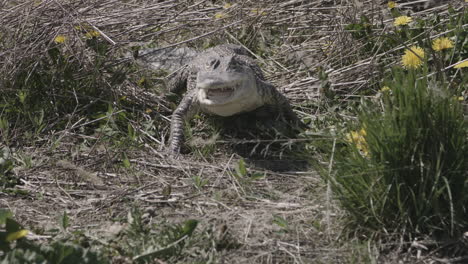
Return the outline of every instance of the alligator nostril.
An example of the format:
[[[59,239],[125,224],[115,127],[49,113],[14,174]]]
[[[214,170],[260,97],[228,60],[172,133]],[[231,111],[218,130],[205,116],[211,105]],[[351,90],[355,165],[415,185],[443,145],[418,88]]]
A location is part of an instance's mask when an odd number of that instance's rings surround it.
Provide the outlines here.
[[[220,63],[219,59],[213,59],[209,62],[208,67],[209,67],[213,69],[216,69],[220,64]]]

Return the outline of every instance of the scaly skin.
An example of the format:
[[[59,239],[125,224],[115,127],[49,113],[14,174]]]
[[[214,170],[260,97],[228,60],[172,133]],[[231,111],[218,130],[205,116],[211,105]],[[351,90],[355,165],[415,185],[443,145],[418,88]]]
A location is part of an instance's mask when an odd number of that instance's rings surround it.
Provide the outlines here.
[[[251,57],[247,56],[247,51],[240,46],[229,44],[214,47],[201,53],[188,64],[181,68],[178,72],[168,83],[168,88],[172,92],[181,94],[185,89],[187,92],[173,114],[171,121],[170,143],[169,150],[174,154],[179,153],[184,141],[184,121],[190,119],[199,110],[216,115],[227,116],[250,111],[264,105],[270,105],[279,109],[285,120],[298,124],[302,124],[292,109],[286,97],[266,81],[261,70]],[[225,92],[229,94],[231,90],[226,91],[220,89],[232,89],[232,93],[225,100],[223,96],[220,104],[216,92]]]

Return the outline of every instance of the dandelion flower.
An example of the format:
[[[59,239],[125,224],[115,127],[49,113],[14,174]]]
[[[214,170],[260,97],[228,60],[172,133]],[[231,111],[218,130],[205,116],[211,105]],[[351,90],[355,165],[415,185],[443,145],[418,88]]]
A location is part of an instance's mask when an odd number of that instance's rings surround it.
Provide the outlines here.
[[[448,49],[453,48],[453,43],[449,38],[443,37],[442,38],[438,38],[434,40],[432,46],[433,50],[437,51],[441,51],[445,49]]]
[[[365,129],[361,129],[360,131],[352,131],[346,135],[346,139],[347,141],[355,144],[357,148],[364,156],[368,156],[369,154],[368,146],[366,141],[365,139],[365,135],[366,137],[367,133]]]
[[[397,26],[403,26],[409,24],[411,21],[412,23],[412,18],[408,16],[400,16],[396,18],[395,17],[394,25]]]
[[[456,99],[459,101],[464,101],[464,97],[462,96],[460,96]]]
[[[216,13],[214,17],[216,18],[214,19],[221,19],[226,17],[226,14],[222,13]]]
[[[146,80],[143,76],[142,78],[141,78],[136,82],[138,86],[143,86],[145,84]]]
[[[389,1],[387,4],[388,8],[391,9],[395,8],[397,5],[397,3],[393,1]]]
[[[404,54],[401,59],[402,60],[402,64],[404,68],[408,69],[410,68],[415,69],[419,68],[423,64],[423,60],[421,60],[425,57],[425,53],[423,49],[417,46],[413,46],[408,49],[405,50]]]
[[[90,31],[89,31],[84,35],[88,38],[99,37],[100,35],[100,33],[98,31],[94,30]]]
[[[346,134],[346,141],[350,142],[354,142],[358,141],[360,136],[358,132],[356,131],[351,131],[350,133]]]
[[[362,136],[366,136],[367,134],[366,130],[364,128],[359,131],[359,132]]]
[[[261,15],[263,16],[267,14],[266,12],[259,9],[252,9],[251,12],[257,15]]]
[[[389,92],[391,90],[390,87],[386,86],[383,87],[379,90],[384,93],[387,92]]]
[[[455,65],[453,68],[457,69],[464,68],[468,67],[468,60],[466,60],[462,62]]]
[[[20,239],[21,238],[26,236],[29,232],[28,230],[24,229],[8,234],[6,238],[6,241],[9,242]]]
[[[227,3],[222,7],[225,9],[227,9],[231,7],[233,5],[229,3]]]
[[[67,40],[67,37],[63,35],[59,35],[54,38],[54,42],[58,44],[63,43]]]

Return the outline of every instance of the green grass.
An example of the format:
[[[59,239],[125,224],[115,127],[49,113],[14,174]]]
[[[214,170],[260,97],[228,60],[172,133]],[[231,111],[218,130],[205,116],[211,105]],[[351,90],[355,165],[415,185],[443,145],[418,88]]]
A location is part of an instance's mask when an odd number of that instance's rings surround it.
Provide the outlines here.
[[[351,234],[359,234],[374,238],[396,233],[409,240],[419,236],[442,238],[460,238],[468,226],[468,196],[466,191],[468,187],[468,128],[462,104],[466,95],[466,69],[457,69],[447,66],[465,58],[467,50],[466,35],[460,31],[468,18],[466,12],[457,13],[451,10],[453,15],[448,19],[435,15],[424,20],[419,19],[412,25],[401,26],[386,35],[375,36],[369,26],[370,20],[362,17],[360,22],[349,26],[354,37],[366,42],[361,52],[372,52],[376,46],[368,46],[378,39],[383,40],[381,48],[391,51],[396,44],[405,42],[406,51],[397,65],[383,71],[384,78],[376,88],[379,92],[370,99],[363,99],[357,110],[357,120],[348,122],[346,130],[335,131],[335,142],[317,140],[316,148],[323,151],[327,165],[322,164],[318,167],[342,207],[347,213],[347,231]],[[442,30],[439,23],[445,24],[451,30],[443,36],[449,38],[451,45],[441,51],[435,48],[431,36],[435,33],[423,30],[423,26],[432,26],[433,31]],[[410,46],[420,46],[420,56],[407,51]],[[394,10],[393,17],[402,15]]]
[[[216,260],[215,255],[216,251],[240,246],[237,242],[226,235],[218,237],[207,228],[202,229],[197,228],[199,221],[190,219],[178,224],[154,219],[150,222],[147,221],[148,215],[141,213],[138,208],[133,208],[127,219],[121,223],[115,222],[107,236],[98,236],[97,233],[92,235],[84,230],[71,230],[70,221],[66,213],[60,218],[59,228],[47,231],[42,234],[50,237],[47,243],[40,243],[25,237],[30,231],[26,230],[13,218],[11,213],[7,211],[0,211],[0,249],[3,253],[2,260],[6,263],[92,263],[100,264],[111,263],[112,258],[118,255],[119,259],[134,263],[152,263],[155,259],[172,263],[205,263]]]
[[[468,160],[468,131],[460,103],[452,96],[448,95],[444,97],[430,89],[426,80],[415,80],[414,73],[402,74],[395,70],[394,77],[402,82],[392,84],[391,95],[387,92],[383,99],[383,112],[376,111],[377,106],[373,103],[364,108],[359,118],[359,129],[363,128],[367,132],[361,138],[350,142],[341,139],[342,145],[338,146],[334,157],[332,175],[326,175],[342,206],[349,212],[351,228],[367,231],[380,232],[402,232],[412,235],[429,234],[457,237],[467,228],[468,207],[467,182]],[[450,94],[440,83],[436,90]]]

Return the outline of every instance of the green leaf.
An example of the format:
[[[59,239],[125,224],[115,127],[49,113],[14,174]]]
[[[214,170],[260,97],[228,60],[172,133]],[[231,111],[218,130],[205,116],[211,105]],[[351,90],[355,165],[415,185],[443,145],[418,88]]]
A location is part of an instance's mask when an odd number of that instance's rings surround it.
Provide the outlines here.
[[[243,159],[240,159],[236,167],[235,166],[236,173],[237,171],[238,176],[246,176],[247,174],[247,170],[245,166],[245,163]]]
[[[126,154],[124,153],[122,153],[122,164],[124,168],[130,168],[131,166],[131,164]]]
[[[252,179],[250,180],[256,180],[261,179],[265,177],[266,173],[253,173],[250,178]]]
[[[193,232],[196,228],[198,224],[198,221],[193,219],[192,219],[185,221],[185,222],[182,229],[183,231],[183,235],[191,236]]]
[[[18,93],[18,97],[22,105],[23,104],[24,104],[27,97],[27,92],[25,91],[19,91]]]
[[[68,215],[66,211],[64,211],[63,216],[61,218],[61,228],[62,226],[63,230],[66,230],[69,226],[69,219]]]
[[[164,199],[168,199],[170,197],[172,190],[172,188],[170,184],[168,184],[165,186],[164,187],[162,191],[162,195],[166,198]]]
[[[288,228],[288,223],[285,219],[280,216],[276,215],[274,215],[273,218],[273,223],[284,229]]]
[[[11,211],[4,209],[0,209],[0,225],[1,225],[5,224],[7,219],[10,218],[12,218],[12,214]]]
[[[5,228],[8,233],[16,232],[22,229],[23,229],[21,225],[17,222],[11,218],[7,218],[6,221],[6,226]]]

